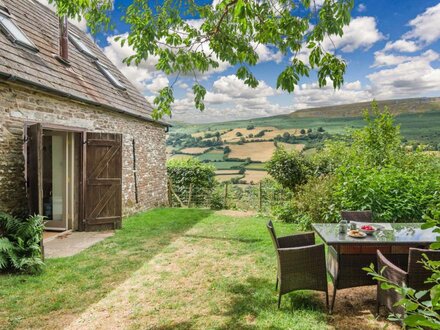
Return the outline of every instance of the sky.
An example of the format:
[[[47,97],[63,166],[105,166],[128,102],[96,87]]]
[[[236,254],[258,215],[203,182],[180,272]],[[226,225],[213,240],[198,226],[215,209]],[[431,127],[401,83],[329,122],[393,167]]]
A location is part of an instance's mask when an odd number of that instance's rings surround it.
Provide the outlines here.
[[[191,87],[194,81],[189,78],[180,78],[174,86],[176,101],[173,107],[173,120],[197,123],[234,120],[277,115],[307,108],[377,100],[432,96],[440,96],[440,1],[424,0],[368,0],[356,1],[350,24],[344,28],[343,37],[332,38],[333,44],[326,39],[323,44],[325,48],[346,60],[347,66],[344,85],[337,91],[331,87],[319,88],[314,74],[309,78],[303,79],[291,94],[276,89],[276,79],[289,60],[272,47],[261,45],[256,50],[259,56],[259,63],[251,69],[259,81],[259,86],[255,89],[250,88],[234,76],[237,68],[221,62],[219,67],[198,77],[207,90],[205,98],[206,111],[200,112],[194,108]],[[158,59],[152,58],[138,66],[127,67],[121,60],[133,53],[128,46],[122,47],[114,38],[128,31],[128,26],[120,20],[124,10],[131,0],[115,0],[115,10],[112,16],[116,29],[96,36],[95,40],[107,56],[121,71],[145,96],[151,103],[159,90],[174,81],[174,77],[168,77],[154,68]],[[307,52],[304,48],[298,58],[307,60]],[[73,23],[86,30],[86,25],[83,21]],[[193,24],[201,24],[196,19]],[[48,0],[38,0],[44,3]]]

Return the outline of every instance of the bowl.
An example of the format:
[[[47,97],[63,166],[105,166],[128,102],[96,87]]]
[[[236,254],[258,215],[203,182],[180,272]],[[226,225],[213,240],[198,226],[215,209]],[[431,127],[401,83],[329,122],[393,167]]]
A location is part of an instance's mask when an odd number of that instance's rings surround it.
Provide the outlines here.
[[[376,227],[375,227],[371,225],[363,225],[359,227],[359,230],[367,234],[368,235],[374,235],[372,234],[378,230]]]

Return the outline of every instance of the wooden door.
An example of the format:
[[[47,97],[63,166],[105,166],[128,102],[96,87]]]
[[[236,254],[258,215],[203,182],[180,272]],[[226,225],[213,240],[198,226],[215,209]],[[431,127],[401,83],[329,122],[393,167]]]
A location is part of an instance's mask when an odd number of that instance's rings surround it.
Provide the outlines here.
[[[43,131],[41,123],[28,126],[27,130],[26,145],[25,149],[27,154],[26,167],[26,182],[29,212],[31,215],[36,214],[43,215],[43,186],[42,182],[43,178]]]
[[[101,230],[119,228],[121,224],[122,216],[122,134],[98,133],[86,133],[86,142],[84,146],[85,163],[84,178],[85,183],[84,192],[84,230],[88,231],[93,230]]]

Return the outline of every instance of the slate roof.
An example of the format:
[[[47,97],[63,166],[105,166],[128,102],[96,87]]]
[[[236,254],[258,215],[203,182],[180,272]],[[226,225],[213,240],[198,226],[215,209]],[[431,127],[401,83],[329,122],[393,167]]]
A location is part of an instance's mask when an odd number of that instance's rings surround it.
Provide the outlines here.
[[[98,69],[94,61],[82,53],[69,41],[69,59],[71,66],[67,67],[59,62],[53,55],[58,55],[59,31],[58,17],[53,11],[35,0],[2,0],[3,4],[7,7],[14,21],[39,49],[39,53],[34,53],[11,42],[4,33],[0,32],[0,74],[3,78],[12,76],[22,83],[27,81],[60,95],[70,95],[71,98],[102,106],[109,109],[125,113],[151,121],[152,106],[146,101],[144,97],[112,63],[103,53],[100,48],[91,41],[87,35],[73,24],[69,24],[69,32],[76,35],[93,51],[100,62],[107,66],[110,72],[121,81],[126,88],[125,91],[116,88]]]

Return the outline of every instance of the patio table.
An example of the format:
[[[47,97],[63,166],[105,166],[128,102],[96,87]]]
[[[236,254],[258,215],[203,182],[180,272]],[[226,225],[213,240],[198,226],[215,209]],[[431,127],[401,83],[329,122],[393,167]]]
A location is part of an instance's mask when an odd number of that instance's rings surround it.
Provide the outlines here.
[[[421,229],[421,223],[374,223],[374,226],[383,228],[375,233],[364,238],[353,238],[345,234],[340,234],[338,228],[338,224],[328,224],[316,223],[311,225],[314,230],[322,239],[328,247],[327,258],[327,269],[333,283],[334,289],[330,310],[332,312],[337,289],[341,289],[362,286],[377,284],[362,268],[368,266],[372,263],[376,266],[376,251],[379,250],[392,262],[403,269],[407,269],[408,261],[409,248],[428,248],[431,243],[436,241],[436,234],[430,229]]]

